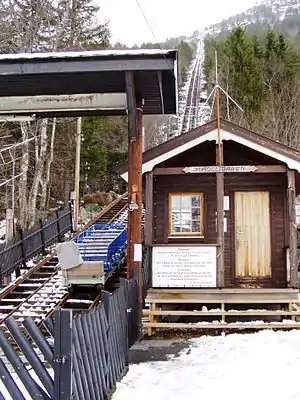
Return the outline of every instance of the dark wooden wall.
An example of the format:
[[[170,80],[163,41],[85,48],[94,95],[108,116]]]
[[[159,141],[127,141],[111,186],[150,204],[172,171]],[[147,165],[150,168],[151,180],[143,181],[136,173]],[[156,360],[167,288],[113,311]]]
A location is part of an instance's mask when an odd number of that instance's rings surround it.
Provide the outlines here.
[[[200,174],[202,175],[155,176],[153,184],[153,197],[154,207],[153,212],[154,216],[153,221],[153,244],[159,244],[176,243],[180,244],[195,243],[207,243],[212,244],[216,243],[216,224],[215,220],[216,204],[216,178],[215,174]],[[286,272],[285,249],[287,244],[285,220],[286,210],[286,174],[251,174],[242,173],[238,174],[225,174],[225,196],[230,196],[230,211],[224,212],[227,219],[227,231],[225,234],[225,287],[234,286],[236,283],[233,278],[235,261],[234,256],[234,206],[233,201],[234,191],[270,191],[270,196],[272,263],[272,281],[267,284],[273,287],[286,287]],[[204,238],[168,238],[168,218],[169,214],[168,205],[168,194],[171,192],[196,192],[204,192],[204,211],[205,225]],[[205,165],[200,163],[197,165]]]

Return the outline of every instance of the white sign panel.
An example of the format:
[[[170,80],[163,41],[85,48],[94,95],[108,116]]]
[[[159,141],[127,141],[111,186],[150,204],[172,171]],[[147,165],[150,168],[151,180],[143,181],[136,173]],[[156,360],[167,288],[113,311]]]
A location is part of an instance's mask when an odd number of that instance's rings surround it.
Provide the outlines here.
[[[224,206],[224,211],[229,211],[230,209],[230,200],[229,196],[224,196],[224,204],[223,208]]]
[[[142,260],[142,244],[134,244],[134,262],[141,262]]]
[[[152,287],[171,287],[216,287],[216,246],[182,246],[178,247],[172,246],[159,246],[157,247],[153,247],[152,262]]]
[[[258,168],[252,165],[244,166],[223,166],[225,165],[220,166],[216,165],[218,166],[203,166],[187,167],[183,168],[183,172],[188,173],[215,173],[222,172],[226,173],[235,172],[239,173],[246,172],[255,172]]]

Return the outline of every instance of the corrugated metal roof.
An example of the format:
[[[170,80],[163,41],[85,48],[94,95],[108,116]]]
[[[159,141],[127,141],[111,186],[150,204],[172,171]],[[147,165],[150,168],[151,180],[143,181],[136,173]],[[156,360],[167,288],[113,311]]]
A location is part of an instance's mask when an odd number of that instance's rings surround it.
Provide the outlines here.
[[[130,58],[142,57],[165,56],[173,56],[176,51],[171,49],[167,50],[157,49],[136,49],[132,50],[106,50],[84,51],[69,51],[65,52],[61,51],[56,52],[34,53],[22,53],[0,54],[0,61],[9,60],[37,60],[44,59],[48,60],[53,58],[60,59],[85,58],[102,58],[100,57],[109,58],[121,57]]]
[[[135,80],[136,94],[144,98],[144,114],[177,114],[177,50],[135,50],[117,51],[103,50],[101,51],[71,52],[17,54],[0,54],[0,103],[1,97],[14,96],[24,96],[95,93],[116,93],[125,92],[125,71],[135,71]],[[70,115],[65,112],[55,114],[59,116]],[[124,114],[121,110],[119,115]]]

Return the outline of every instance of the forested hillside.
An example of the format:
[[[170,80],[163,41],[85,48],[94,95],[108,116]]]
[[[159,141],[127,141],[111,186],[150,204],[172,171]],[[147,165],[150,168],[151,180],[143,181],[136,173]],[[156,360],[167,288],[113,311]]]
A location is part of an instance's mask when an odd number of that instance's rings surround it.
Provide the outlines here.
[[[6,151],[0,163],[1,183],[12,178],[12,165],[14,165],[14,175],[23,174],[12,183],[4,184],[0,187],[1,204],[0,219],[4,217],[5,208],[11,207],[14,202],[15,216],[22,227],[31,226],[39,217],[45,217],[50,210],[69,200],[70,194],[74,187],[76,119],[46,119],[38,122],[14,123],[0,123],[0,139],[1,147],[33,138],[35,139],[17,148],[13,155]],[[15,52],[29,52],[75,50],[102,49],[110,46],[110,33],[107,25],[100,24],[97,16],[102,9],[90,0],[61,0],[57,2],[50,0],[20,0],[16,1],[2,0],[0,10],[0,53]],[[92,192],[113,190],[121,192],[126,190],[124,183],[113,172],[113,167],[127,156],[127,118],[100,118],[83,118],[81,160],[81,179],[80,183],[81,195]],[[179,48],[180,83],[184,82],[187,69],[193,55],[195,41],[191,38],[179,37],[158,44],[147,43],[140,46],[148,48]],[[146,127],[154,136],[166,121],[153,118],[145,121]],[[125,47],[117,43],[116,47]]]
[[[214,53],[217,48],[219,58],[218,67],[220,84],[244,110],[243,114],[222,94],[221,112],[223,117],[257,131],[261,132],[270,137],[283,143],[300,149],[300,55],[294,41],[284,33],[279,33],[269,28],[267,32],[262,29],[257,29],[256,34],[249,32],[246,28],[238,27],[233,29],[229,35],[220,35],[216,37],[207,37],[205,45],[205,51],[206,55],[204,72],[208,83],[208,90],[211,90],[215,77]]]
[[[178,49],[179,74],[180,84],[182,84],[185,80],[188,67],[192,59],[195,52],[197,45],[198,37],[198,33],[196,30],[191,37],[181,36],[174,38],[170,38],[163,42],[156,43],[154,42],[145,42],[138,46],[137,45],[130,47],[118,42],[108,48],[117,49],[136,49],[140,48],[147,49]]]
[[[140,48],[148,49],[156,49],[160,50],[167,49],[178,49],[178,63],[179,67],[178,74],[179,80],[178,85],[181,90],[186,82],[188,69],[196,51],[199,39],[199,32],[195,31],[190,37],[182,36],[175,38],[170,38],[163,42],[155,43],[149,42],[141,44]],[[146,149],[156,146],[172,137],[178,129],[178,118],[175,116],[165,116],[145,116],[143,121],[145,132],[145,140],[144,144]],[[117,43],[110,48],[117,49],[136,49],[140,47],[137,46],[129,47],[121,43]],[[181,98],[181,92],[179,89],[179,102]]]
[[[259,31],[265,33],[271,28],[277,32],[283,32],[294,39],[299,43],[300,36],[300,0],[263,0],[257,4],[244,12],[233,16],[207,28],[207,32],[213,35],[226,35],[234,28],[238,26],[242,26],[246,28],[249,33],[256,33]]]

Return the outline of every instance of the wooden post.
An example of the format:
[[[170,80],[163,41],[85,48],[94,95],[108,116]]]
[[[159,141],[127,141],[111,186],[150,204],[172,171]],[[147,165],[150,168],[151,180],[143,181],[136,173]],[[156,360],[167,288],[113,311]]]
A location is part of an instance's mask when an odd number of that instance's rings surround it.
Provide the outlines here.
[[[13,237],[14,233],[14,216],[13,209],[6,209],[6,229],[5,240],[7,244]],[[8,285],[11,281],[12,279],[12,275],[8,275],[3,278],[3,283],[4,285]]]
[[[7,209],[6,212],[6,231],[5,238],[6,242],[7,242],[13,238],[14,232],[14,220],[13,209]]]
[[[128,212],[127,235],[127,279],[131,279],[133,274],[132,272],[133,258],[133,236],[134,216],[133,211],[130,210],[132,195],[133,170],[132,160],[133,156],[133,142],[128,139]]]
[[[138,137],[136,149],[136,190],[137,188],[136,196],[136,200],[138,207],[136,212],[136,216],[135,235],[136,235],[134,245],[137,249],[134,249],[134,260],[133,267],[138,271],[139,277],[139,294],[140,316],[140,321],[142,321],[143,303],[143,285],[142,262],[142,163],[143,141],[142,104],[143,103],[139,103],[137,110],[137,129]]]
[[[296,226],[295,203],[295,171],[288,169],[287,173],[288,189],[288,207],[289,229],[289,243],[290,265],[290,286],[293,288],[299,288],[298,281],[298,267],[297,262],[298,264],[297,249],[297,231]]]
[[[149,171],[146,175],[146,203],[145,224],[145,245],[147,246],[151,246],[153,241],[153,173]]]
[[[82,119],[80,116],[77,120],[76,142],[76,151],[75,172],[75,183],[74,190],[75,194],[74,215],[74,231],[76,232],[78,231],[79,211],[79,193],[80,171],[80,162],[81,140],[81,133]]]
[[[224,287],[224,277],[225,273],[224,266],[224,173],[219,171],[216,175],[217,209],[217,242],[218,246],[217,251],[217,265],[218,287]],[[216,155],[216,161],[217,165],[222,166],[223,164],[223,147],[221,139],[220,114],[220,96],[218,82],[217,59],[217,53],[216,55],[216,113],[217,119],[218,139]]]
[[[217,255],[218,287],[224,287],[224,246],[224,173],[217,173],[216,176],[217,198],[217,245],[218,243],[217,251]]]
[[[139,282],[139,297],[141,312],[143,303],[142,282],[142,193],[142,106],[141,100],[137,106],[134,81],[134,75],[131,70],[126,73],[126,88],[128,111],[128,204],[129,209],[128,214],[127,266],[127,278],[130,279],[134,276],[134,270],[138,270]]]
[[[127,279],[131,279],[133,275],[133,262],[134,256],[133,252],[134,240],[134,232],[135,214],[132,208],[133,192],[133,185],[136,179],[135,172],[134,163],[134,159],[136,155],[135,150],[136,146],[137,134],[137,124],[136,101],[135,91],[134,80],[133,72],[129,71],[131,72],[126,72],[126,90],[128,110],[128,205],[129,209],[128,213],[127,256]]]

